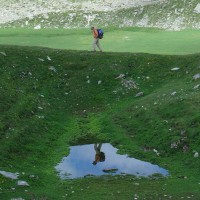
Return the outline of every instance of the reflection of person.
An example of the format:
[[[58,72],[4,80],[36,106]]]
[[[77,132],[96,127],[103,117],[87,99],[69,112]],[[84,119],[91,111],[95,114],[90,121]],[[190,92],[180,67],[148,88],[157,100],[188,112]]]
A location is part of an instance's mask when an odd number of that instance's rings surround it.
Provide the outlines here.
[[[95,155],[95,159],[93,163],[93,165],[95,165],[99,162],[101,162],[105,161],[105,154],[104,153],[100,151],[102,146],[102,143],[98,144],[100,145],[94,144],[94,148],[96,153]]]
[[[95,27],[91,27],[91,29],[93,33],[94,40],[93,41],[93,50],[96,51],[96,45],[98,47],[101,52],[102,52],[102,50],[101,46],[99,42],[98,33],[97,29]]]

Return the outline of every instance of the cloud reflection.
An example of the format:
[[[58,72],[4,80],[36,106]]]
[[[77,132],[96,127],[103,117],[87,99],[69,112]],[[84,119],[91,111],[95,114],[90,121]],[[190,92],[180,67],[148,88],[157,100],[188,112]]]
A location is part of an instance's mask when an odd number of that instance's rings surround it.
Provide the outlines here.
[[[62,179],[69,178],[78,178],[83,177],[87,175],[95,175],[97,176],[105,174],[104,169],[119,169],[113,174],[122,174],[120,173],[130,174],[138,176],[147,176],[151,175],[155,173],[159,173],[164,175],[168,175],[168,171],[156,165],[136,159],[128,157],[127,155],[120,155],[116,153],[117,149],[112,146],[112,145],[108,143],[103,143],[101,149],[105,154],[105,158],[106,157],[104,162],[99,162],[95,165],[92,164],[94,160],[95,156],[94,144],[89,145],[71,146],[70,148],[70,152],[69,156],[63,158],[61,162],[56,167],[57,172],[58,170],[59,175]]]

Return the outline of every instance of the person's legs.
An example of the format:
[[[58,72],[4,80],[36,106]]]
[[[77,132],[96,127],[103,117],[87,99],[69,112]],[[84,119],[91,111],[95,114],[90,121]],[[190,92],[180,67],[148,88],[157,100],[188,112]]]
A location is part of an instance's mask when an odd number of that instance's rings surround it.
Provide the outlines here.
[[[99,143],[98,148],[99,152],[101,149],[102,143]]]
[[[93,47],[93,51],[96,51],[97,40],[98,39],[94,38],[92,46]]]
[[[102,51],[101,44],[100,46],[99,38],[97,38],[96,44],[100,51]]]
[[[94,144],[94,147],[95,151],[98,151],[97,144]]]

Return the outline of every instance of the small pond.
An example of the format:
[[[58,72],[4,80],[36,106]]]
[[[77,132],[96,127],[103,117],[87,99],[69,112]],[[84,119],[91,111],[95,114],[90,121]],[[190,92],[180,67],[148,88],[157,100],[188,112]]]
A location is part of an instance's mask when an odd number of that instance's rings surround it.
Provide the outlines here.
[[[156,165],[136,159],[128,157],[127,155],[121,155],[116,153],[118,149],[113,147],[110,143],[104,143],[102,144],[95,144],[75,146],[70,146],[70,152],[69,156],[63,158],[61,162],[55,167],[61,179],[68,179],[79,178],[92,175],[97,176],[108,174],[116,175],[117,174],[127,174],[146,177],[156,173],[161,174],[164,176],[168,176],[168,171]]]

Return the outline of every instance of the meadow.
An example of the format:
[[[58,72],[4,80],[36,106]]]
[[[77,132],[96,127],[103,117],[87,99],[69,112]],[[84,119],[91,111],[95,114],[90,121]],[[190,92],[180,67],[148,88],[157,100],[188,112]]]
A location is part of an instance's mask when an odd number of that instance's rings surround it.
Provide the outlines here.
[[[110,30],[105,30],[105,37],[102,41],[102,45],[106,52],[100,53],[90,51],[91,37],[91,30],[38,30],[6,29],[0,31],[0,65],[1,93],[0,138],[1,142],[0,151],[0,170],[19,174],[19,180],[27,181],[30,186],[17,186],[17,180],[12,180],[0,175],[0,199],[5,200],[15,198],[45,200],[43,199],[56,200],[65,199],[76,200],[80,199],[93,200],[168,199],[200,199],[200,159],[194,157],[194,151],[200,152],[200,115],[199,111],[200,101],[200,80],[197,76],[200,72],[200,47],[199,43],[200,31],[188,30],[177,32],[171,32],[160,30],[134,28],[136,29]],[[54,166],[61,161],[62,157],[69,155],[69,145],[92,144],[98,142],[108,142],[119,149],[118,153],[123,154],[159,165],[169,171],[169,176],[165,177],[155,174],[147,178],[130,175],[87,177],[80,179],[74,179],[60,180]],[[155,152],[159,152],[159,156]]]
[[[184,30],[175,32],[150,28],[130,28],[118,29],[109,27],[104,29],[104,37],[101,41],[104,51],[109,52],[125,52],[148,53],[170,55],[183,55],[196,53],[200,52],[200,30]],[[90,29],[43,29],[39,30],[27,29],[0,29],[0,44],[12,45],[35,46],[54,48],[62,49],[75,50],[84,50],[91,51],[92,47],[92,35]]]

